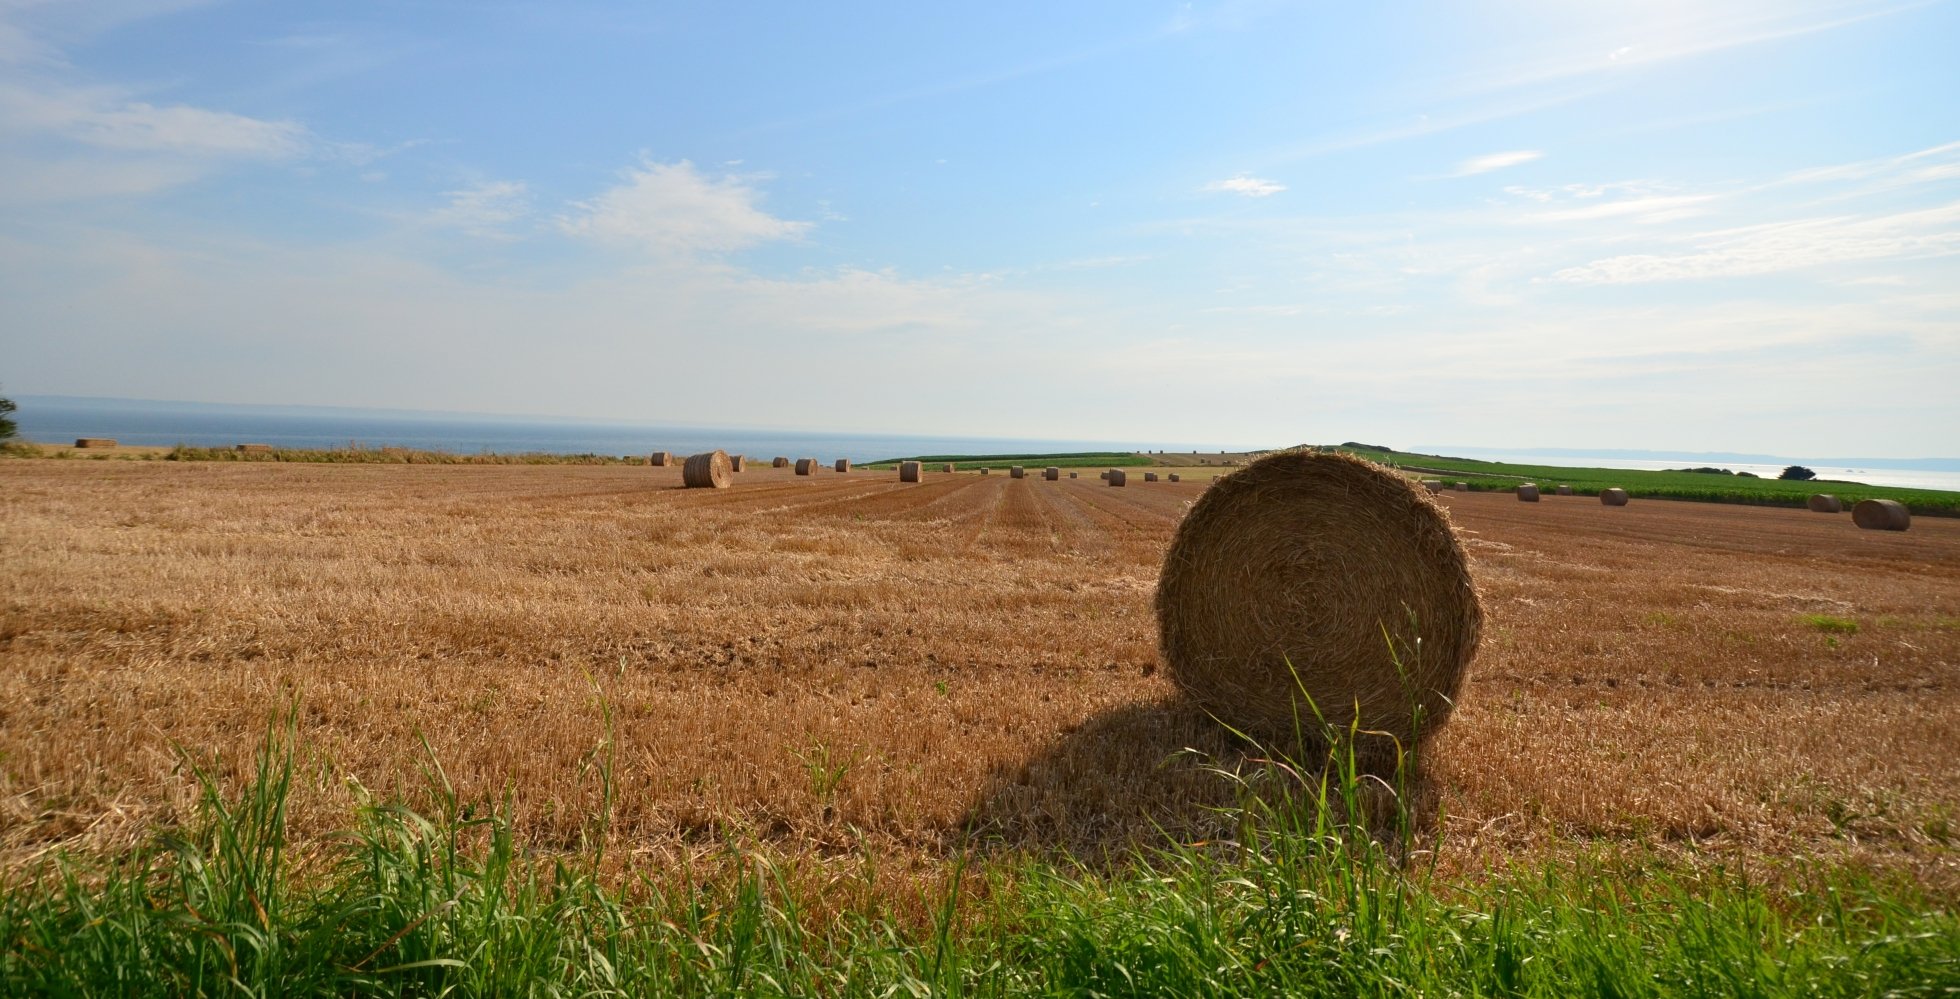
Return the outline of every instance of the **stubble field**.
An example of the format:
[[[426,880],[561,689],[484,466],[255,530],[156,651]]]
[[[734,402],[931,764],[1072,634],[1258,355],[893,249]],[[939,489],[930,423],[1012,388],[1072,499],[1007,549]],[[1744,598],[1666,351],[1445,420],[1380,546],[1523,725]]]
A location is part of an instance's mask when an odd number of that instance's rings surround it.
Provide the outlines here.
[[[678,468],[322,465],[0,461],[0,865],[17,866],[57,848],[112,851],[185,814],[196,793],[188,763],[240,782],[271,717],[294,709],[306,760],[293,804],[298,835],[327,835],[364,794],[419,796],[434,760],[466,800],[507,806],[537,850],[577,849],[602,811],[610,761],[612,854],[625,866],[685,865],[736,839],[811,858],[874,858],[886,880],[935,871],[963,848],[1067,853],[1096,862],[1129,845],[1202,834],[1232,788],[1199,762],[1232,763],[1237,747],[1178,699],[1159,666],[1150,603],[1162,551],[1201,483],[1129,483],[930,473],[916,486],[888,474],[749,470],[726,492],[680,490]],[[1952,845],[1960,826],[1960,521],[1920,518],[1906,534],[1855,531],[1845,514],[1649,501],[1609,510],[1592,498],[1445,494],[1488,611],[1484,642],[1455,716],[1427,761],[1442,865],[1463,870],[1546,852],[1623,849],[1773,866],[1807,858],[1893,870],[1951,897],[1960,886]]]

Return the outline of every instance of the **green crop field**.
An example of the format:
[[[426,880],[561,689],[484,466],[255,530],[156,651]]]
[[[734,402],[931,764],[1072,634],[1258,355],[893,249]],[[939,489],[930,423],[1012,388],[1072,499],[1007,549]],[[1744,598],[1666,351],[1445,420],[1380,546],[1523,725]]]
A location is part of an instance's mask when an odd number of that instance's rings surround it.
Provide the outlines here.
[[[1960,492],[1878,486],[1827,480],[1795,481],[1701,472],[1540,466],[1407,453],[1342,444],[1342,450],[1413,473],[1469,483],[1471,490],[1511,490],[1522,482],[1534,482],[1547,491],[1559,484],[1569,485],[1580,495],[1595,495],[1607,488],[1620,487],[1632,497],[1802,507],[1812,494],[1829,493],[1842,499],[1847,506],[1866,498],[1897,499],[1917,515],[1960,516]]]
[[[951,462],[961,471],[972,471],[983,467],[1000,468],[1018,464],[1028,467],[1054,466],[1075,468],[1150,465],[1153,461],[1141,455],[1129,452],[1078,452],[1050,454],[931,455],[881,460],[862,464],[866,468],[892,468],[902,461],[915,460],[932,467]]]

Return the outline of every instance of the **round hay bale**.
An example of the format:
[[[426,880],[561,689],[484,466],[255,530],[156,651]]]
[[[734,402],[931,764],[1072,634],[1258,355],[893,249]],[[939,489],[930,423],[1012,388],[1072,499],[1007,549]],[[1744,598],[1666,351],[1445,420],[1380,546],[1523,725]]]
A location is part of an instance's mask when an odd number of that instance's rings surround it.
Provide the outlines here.
[[[1574,495],[1573,488],[1568,484],[1561,484],[1556,487],[1555,491],[1556,495],[1565,496],[1570,496]]]
[[[1109,479],[1110,475],[1109,471],[1104,471],[1099,474],[1099,478],[1105,481]]]
[[[956,471],[956,467],[954,463],[944,463],[941,470],[946,473],[952,473]]]
[[[772,459],[771,465],[775,468],[784,468],[790,466],[790,460],[786,457],[778,456]]]
[[[1612,506],[1627,506],[1629,497],[1623,488],[1614,487],[1603,490],[1600,494],[1600,500],[1603,505]]]
[[[1905,531],[1910,527],[1910,513],[1902,503],[1888,499],[1868,499],[1857,502],[1852,509],[1853,521],[1858,528],[1870,530]]]
[[[851,464],[848,459],[840,458],[835,461],[834,468],[836,472],[843,473],[847,473],[851,471]]]
[[[1127,481],[1127,474],[1124,470],[1118,469],[1111,469],[1105,474],[1110,487],[1118,487],[1125,486]]]
[[[795,461],[795,474],[799,476],[814,476],[819,463],[813,458],[802,458]]]
[[[1146,483],[1158,481],[1158,474],[1155,472],[1144,472],[1144,480]]]
[[[1538,502],[1540,498],[1538,487],[1532,483],[1527,483],[1517,486],[1517,495],[1519,500],[1523,502]]]
[[[1024,466],[1015,465],[1010,467],[1010,477],[1016,479],[1020,479],[1024,477]]]
[[[1170,473],[1168,476],[1168,481],[1174,483],[1182,481],[1179,473]]]
[[[672,456],[671,452],[663,451],[656,451],[651,453],[648,462],[650,466],[663,467],[672,463]]]
[[[987,467],[982,467],[978,470],[980,475],[989,475],[991,470]]]
[[[1842,501],[1833,494],[1817,494],[1809,497],[1807,504],[1810,511],[1828,513],[1841,513],[1843,509]]]
[[[745,471],[746,463],[745,455],[730,455],[731,472],[740,473]]]
[[[1049,466],[1044,469],[1044,479],[1048,481],[1058,481],[1060,477],[1060,468],[1053,466]]]
[[[921,481],[921,463],[917,461],[904,461],[899,463],[898,470],[900,481],[904,483],[916,483]]]
[[[1421,485],[1431,493],[1441,492],[1444,484],[1439,480],[1422,480]]]
[[[687,457],[682,467],[684,485],[688,488],[705,488],[722,489],[731,486],[732,466],[729,456],[721,449]]]
[[[1179,525],[1165,558],[1156,597],[1161,650],[1172,680],[1220,720],[1261,741],[1305,754],[1327,748],[1314,710],[1332,727],[1344,731],[1357,717],[1362,729],[1391,733],[1407,749],[1445,723],[1478,641],[1483,616],[1464,555],[1445,510],[1407,479],[1379,465],[1342,453],[1295,450],[1272,453],[1213,483]],[[1364,735],[1356,753],[1370,768],[1394,764],[1395,743]]]
[[[1456,481],[1453,486],[1454,491],[1463,492],[1469,491],[1469,484],[1464,481]]]
[[[1074,479],[1078,478],[1079,473],[1071,471],[1068,475],[1069,479]]]

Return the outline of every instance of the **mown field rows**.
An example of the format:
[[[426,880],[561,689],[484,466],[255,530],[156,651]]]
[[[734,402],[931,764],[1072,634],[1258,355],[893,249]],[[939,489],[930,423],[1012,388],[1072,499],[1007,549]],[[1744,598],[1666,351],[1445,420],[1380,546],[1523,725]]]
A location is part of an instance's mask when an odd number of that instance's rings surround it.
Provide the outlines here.
[[[729,492],[683,491],[675,468],[385,466],[8,461],[0,469],[0,858],[11,866],[60,846],[110,850],[183,813],[195,795],[187,760],[241,780],[269,716],[295,705],[308,760],[293,801],[300,836],[334,829],[361,788],[417,796],[432,756],[467,801],[509,801],[521,837],[538,849],[576,848],[603,800],[594,750],[610,737],[619,864],[684,860],[738,837],[817,857],[878,857],[887,877],[936,868],[963,846],[1068,853],[1094,860],[1126,845],[1201,834],[1230,789],[1198,759],[1232,760],[1235,745],[1178,698],[1159,669],[1150,604],[1160,557],[1180,516],[1204,485],[937,474],[904,486],[891,473],[748,471]],[[1770,864],[1815,857],[1907,873],[1947,893],[1960,886],[1952,846],[1960,800],[1960,521],[1924,519],[1903,535],[1856,531],[1843,515],[1654,501],[1608,510],[1592,499],[1446,495],[1489,612],[1485,642],[1454,720],[1431,754],[1430,783],[1445,867],[1471,868],[1542,852],[1616,847]]]

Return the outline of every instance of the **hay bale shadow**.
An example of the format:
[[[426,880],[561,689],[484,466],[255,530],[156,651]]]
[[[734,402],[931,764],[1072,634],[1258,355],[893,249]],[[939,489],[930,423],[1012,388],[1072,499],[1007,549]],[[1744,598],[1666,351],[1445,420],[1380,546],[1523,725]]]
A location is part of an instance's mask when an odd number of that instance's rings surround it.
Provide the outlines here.
[[[1246,803],[1249,785],[1270,801],[1287,786],[1304,791],[1303,782],[1317,783],[1319,775],[1310,769],[1274,770],[1263,754],[1230,733],[1188,699],[1173,696],[1108,711],[1092,717],[1021,763],[997,768],[965,814],[967,848],[993,854],[1065,855],[1090,868],[1105,869],[1135,860],[1139,852],[1171,845],[1230,839],[1239,833],[1235,810]],[[1369,779],[1363,801],[1378,839],[1391,835],[1394,797],[1387,782]],[[1418,776],[1404,785],[1419,837],[1435,813],[1430,785]]]

